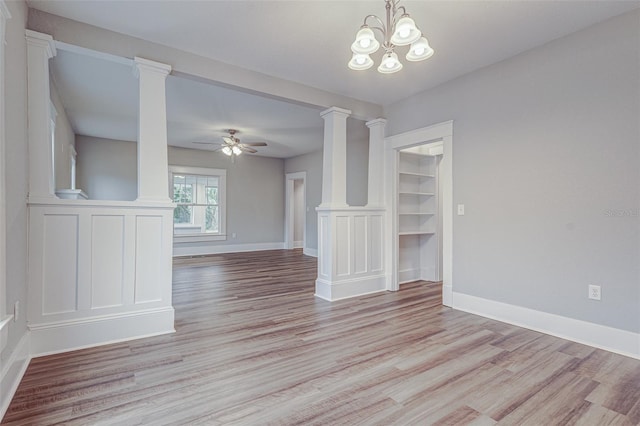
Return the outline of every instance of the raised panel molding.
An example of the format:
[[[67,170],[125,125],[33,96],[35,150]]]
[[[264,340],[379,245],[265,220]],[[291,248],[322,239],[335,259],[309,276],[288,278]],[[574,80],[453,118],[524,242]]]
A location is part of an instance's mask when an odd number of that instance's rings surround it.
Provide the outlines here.
[[[367,243],[370,236],[368,230],[368,217],[365,215],[357,215],[353,217],[353,230],[354,234],[353,239],[353,243],[355,246],[353,252],[353,270],[354,274],[360,274],[368,272],[368,254],[369,252]]]
[[[384,269],[383,254],[384,243],[383,245],[384,224],[383,215],[371,215],[369,221],[369,226],[370,228],[369,233],[371,241],[370,246],[370,267],[372,272],[383,272]]]
[[[78,232],[79,218],[77,214],[48,214],[43,217],[42,262],[42,315],[50,315],[77,311],[78,306]]]
[[[136,273],[134,297],[134,303],[138,304],[152,302],[160,301],[162,295],[160,286],[158,284],[162,279],[161,275],[162,269],[158,268],[162,261],[163,254],[162,227],[162,217],[158,216],[137,216],[136,221]]]
[[[92,219],[91,258],[91,308],[98,308],[118,306],[123,305],[124,270],[124,243],[125,237],[124,216],[114,216],[94,215]]]
[[[335,253],[335,263],[336,265],[335,276],[342,277],[350,276],[351,271],[352,257],[351,252],[353,237],[350,231],[352,218],[348,216],[337,216],[334,218],[335,224],[335,236],[336,242],[334,247]]]

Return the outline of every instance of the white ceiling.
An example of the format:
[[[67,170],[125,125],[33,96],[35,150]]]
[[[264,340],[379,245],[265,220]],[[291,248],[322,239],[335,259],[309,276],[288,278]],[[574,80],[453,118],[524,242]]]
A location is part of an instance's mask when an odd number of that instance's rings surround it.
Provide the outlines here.
[[[192,142],[221,142],[221,138],[229,128],[238,129],[241,142],[263,141],[268,143],[268,147],[258,147],[258,155],[282,158],[286,158],[321,149],[323,138],[323,122],[317,109],[297,105],[174,76],[169,76],[166,83],[167,97],[168,145],[188,148],[212,150],[220,147],[215,145],[199,145]],[[135,141],[137,137],[138,80],[134,77],[131,65],[58,49],[58,53],[51,62],[52,77],[72,126],[76,134],[119,140]],[[353,119],[353,124],[349,128],[351,138],[367,138],[366,128],[363,123]]]
[[[384,15],[384,0],[352,1],[194,1],[60,0],[52,1],[28,0],[29,7],[187,51],[230,64],[361,100],[387,105],[479,68],[499,61],[616,15],[640,7],[640,0],[628,1],[603,0],[599,1],[402,1],[437,52],[426,62],[408,63],[398,74],[382,75],[373,68],[362,73],[347,69],[352,39],[367,14]],[[322,145],[322,121],[316,109],[170,75],[167,80],[168,141],[170,145],[200,149],[215,149],[215,146],[195,145],[194,141],[219,142],[226,129],[237,128],[242,142],[263,141],[268,143],[257,155],[286,158],[320,149]],[[77,134],[133,141],[137,138],[137,81],[132,74],[130,65],[60,50],[52,62],[52,71],[74,130]],[[349,138],[367,138],[367,130],[362,121],[350,120]]]
[[[403,3],[436,50],[436,54],[425,62],[405,63],[405,67],[399,74],[381,75],[374,68],[363,72],[350,71],[345,65],[350,58],[349,46],[365,15],[371,14],[384,15],[383,0],[357,1],[179,1],[29,0],[29,7],[194,53],[234,65],[362,100],[387,105],[466,73],[507,58],[598,22],[640,6],[639,2],[606,0],[594,1],[407,1]]]

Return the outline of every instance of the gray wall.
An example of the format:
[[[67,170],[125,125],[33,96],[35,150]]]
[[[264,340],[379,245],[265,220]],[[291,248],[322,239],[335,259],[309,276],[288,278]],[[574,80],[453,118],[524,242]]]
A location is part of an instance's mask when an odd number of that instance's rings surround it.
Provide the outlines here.
[[[227,241],[207,244],[214,245],[283,242],[284,232],[284,160],[248,155],[239,156],[233,164],[230,158],[222,154],[198,150],[169,147],[169,165],[217,168],[227,169]],[[107,140],[93,137],[78,136],[76,141],[78,154],[78,184],[92,199],[133,200],[137,197],[137,157],[136,144],[132,142]],[[236,233],[236,238],[231,237],[231,233]]]
[[[80,135],[76,136],[77,165],[77,187],[87,193],[90,199],[111,200],[123,200],[128,201],[137,199],[137,145],[133,142],[112,140]]]
[[[284,174],[284,160],[273,158],[248,155],[240,155],[233,164],[230,158],[219,152],[214,153],[205,151],[170,147],[169,152],[169,165],[219,168],[227,170],[227,240],[214,245],[233,244],[284,242],[284,191],[285,187]],[[236,238],[232,238],[232,233],[236,233]]]
[[[75,145],[75,134],[59,96],[59,92],[53,80],[51,78],[50,87],[51,100],[57,112],[55,132],[55,152],[54,150],[55,185],[55,189],[67,189],[71,187],[70,183],[71,169],[71,159],[69,145]]]
[[[7,240],[6,267],[6,295],[7,312],[13,312],[14,302],[19,300],[21,304],[21,312],[17,322],[9,323],[9,333],[7,345],[1,355],[3,367],[26,330],[27,294],[27,214],[26,201],[28,190],[27,122],[26,44],[25,33],[27,14],[26,3],[21,2],[6,2],[12,16],[7,22],[6,34],[5,69],[5,109],[6,141],[5,162],[2,166],[6,177],[6,236]]]
[[[306,205],[308,209],[306,212],[306,247],[317,251],[317,213],[315,209],[321,202],[322,196],[322,175],[323,153],[322,150],[294,157],[284,160],[284,173],[306,172]]]
[[[390,135],[448,120],[454,119],[453,161],[454,173],[453,202],[466,204],[466,215],[454,217],[454,291],[635,332],[640,331],[640,139],[640,37],[640,12],[635,11],[586,29],[394,104],[386,108]],[[602,285],[602,301],[587,300],[587,284]]]

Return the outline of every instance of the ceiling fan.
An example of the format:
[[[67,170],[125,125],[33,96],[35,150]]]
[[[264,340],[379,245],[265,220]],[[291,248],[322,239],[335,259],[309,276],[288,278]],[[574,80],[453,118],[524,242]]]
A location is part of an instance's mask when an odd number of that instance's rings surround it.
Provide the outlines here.
[[[263,142],[255,142],[241,143],[239,139],[235,135],[240,132],[235,129],[228,129],[229,136],[222,136],[223,142],[219,144],[221,147],[215,150],[221,150],[225,155],[232,156],[238,156],[244,152],[251,153],[256,153],[259,151],[250,147],[267,146],[267,143]],[[217,143],[209,142],[193,142],[194,144],[213,145],[218,145]]]

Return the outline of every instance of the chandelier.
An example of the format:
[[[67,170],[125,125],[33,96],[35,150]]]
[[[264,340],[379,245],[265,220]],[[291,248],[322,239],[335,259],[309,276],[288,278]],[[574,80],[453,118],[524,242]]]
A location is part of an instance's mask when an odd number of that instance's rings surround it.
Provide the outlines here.
[[[365,70],[373,66],[373,61],[369,55],[376,52],[381,45],[385,52],[378,68],[379,72],[385,74],[395,73],[404,67],[398,59],[398,55],[395,51],[396,47],[410,45],[406,58],[409,61],[421,61],[429,58],[434,54],[434,50],[430,47],[428,41],[417,27],[403,6],[398,6],[400,0],[385,0],[386,14],[386,25],[377,15],[369,15],[365,17],[364,22],[357,34],[355,41],[351,46],[353,55],[347,66],[353,70]],[[376,38],[373,30],[378,30],[381,34],[383,40],[382,44]],[[381,26],[374,26],[370,27],[367,23],[369,19],[374,19]]]

